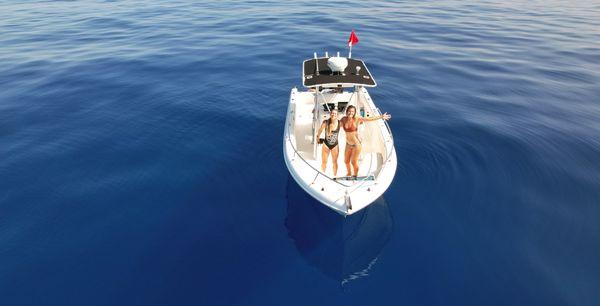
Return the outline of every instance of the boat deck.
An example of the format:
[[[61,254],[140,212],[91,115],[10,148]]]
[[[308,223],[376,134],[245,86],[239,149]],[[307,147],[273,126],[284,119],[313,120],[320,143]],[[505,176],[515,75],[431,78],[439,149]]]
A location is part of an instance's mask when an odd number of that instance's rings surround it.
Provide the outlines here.
[[[315,111],[319,117],[317,123],[329,118],[329,109],[337,105],[340,110],[346,105],[355,105],[365,117],[380,115],[379,111],[371,100],[366,89],[362,88],[358,91],[341,93],[337,90],[310,91],[300,92],[293,88],[290,97],[290,105],[284,135],[284,152],[286,164],[292,176],[303,189],[317,200],[343,215],[349,215],[361,210],[381,196],[389,186],[396,170],[396,157],[391,136],[389,129],[382,120],[373,121],[362,124],[358,127],[359,134],[362,138],[362,150],[359,160],[359,168],[358,179],[346,180],[347,170],[344,161],[345,140],[346,136],[342,128],[338,137],[339,141],[338,171],[334,176],[331,156],[328,160],[326,170],[321,172],[322,145],[316,146],[313,141],[316,127],[313,123]],[[344,111],[338,111],[342,116]],[[335,176],[339,180],[332,180]],[[315,105],[320,108],[315,109]]]
[[[296,105],[295,128],[296,147],[303,159],[316,169],[321,170],[322,156],[322,145],[318,145],[315,156],[313,140],[312,114],[314,107],[314,94],[310,92],[304,92],[299,94],[299,98]],[[363,149],[359,159],[359,177],[364,177],[376,175],[383,162],[383,157],[381,153],[371,152],[368,141],[363,144]],[[335,175],[333,171],[332,153],[328,158],[325,174],[330,178],[339,177],[346,177],[348,172],[344,160],[344,156],[346,144],[346,138],[344,130],[340,129],[338,140],[339,155],[337,160],[338,166],[338,170]],[[368,134],[367,123],[359,126],[359,134],[363,135]],[[350,99],[350,93],[346,95],[339,95],[338,99],[343,100]],[[329,117],[323,117],[321,121]],[[332,99],[333,102],[340,102],[334,100]]]

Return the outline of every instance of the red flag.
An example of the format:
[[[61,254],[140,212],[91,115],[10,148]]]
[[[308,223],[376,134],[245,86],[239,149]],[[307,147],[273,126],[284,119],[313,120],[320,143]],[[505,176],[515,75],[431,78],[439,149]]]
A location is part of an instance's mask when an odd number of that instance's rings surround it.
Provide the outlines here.
[[[348,46],[352,46],[358,43],[359,41],[359,40],[353,29],[348,40]]]

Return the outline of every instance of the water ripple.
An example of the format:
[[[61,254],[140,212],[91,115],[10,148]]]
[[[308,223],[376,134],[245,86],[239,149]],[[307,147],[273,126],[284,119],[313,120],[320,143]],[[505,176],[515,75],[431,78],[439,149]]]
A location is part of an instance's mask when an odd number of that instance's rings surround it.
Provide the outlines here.
[[[563,2],[364,1],[355,3],[298,1],[196,2],[178,0],[161,3],[138,1],[7,1],[0,3],[0,252],[3,262],[0,292],[13,304],[64,304],[60,297],[72,296],[74,304],[198,304],[241,303],[241,296],[262,305],[276,292],[285,304],[298,287],[307,288],[297,304],[384,304],[393,301],[399,304],[557,304],[585,305],[597,301],[599,229],[600,141],[600,7],[595,1]],[[345,53],[347,33],[354,27],[361,40],[352,55],[366,59],[380,86],[370,91],[379,108],[393,114],[391,123],[399,158],[398,174],[385,196],[394,219],[394,233],[366,278],[357,279],[348,291],[341,293],[302,261],[284,229],[287,175],[281,152],[281,138],[290,88],[300,85],[300,63],[314,52]],[[97,299],[98,287],[84,279],[106,284],[105,299]],[[189,294],[200,289],[205,301]],[[267,275],[271,282],[257,281],[257,275]],[[225,302],[220,289],[229,288]]]

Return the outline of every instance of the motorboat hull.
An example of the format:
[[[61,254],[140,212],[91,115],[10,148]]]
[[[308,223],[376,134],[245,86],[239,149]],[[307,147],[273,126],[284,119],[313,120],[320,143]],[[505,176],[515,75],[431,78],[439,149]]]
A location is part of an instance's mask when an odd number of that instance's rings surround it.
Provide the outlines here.
[[[366,207],[380,197],[385,192],[392,182],[397,168],[397,159],[391,132],[388,125],[382,120],[365,123],[365,127],[359,129],[359,134],[366,134],[363,143],[363,151],[360,158],[360,168],[358,179],[354,180],[333,174],[331,167],[332,161],[328,159],[328,168],[323,172],[321,168],[321,147],[314,143],[315,126],[322,121],[321,112],[322,106],[329,104],[319,102],[320,95],[324,96],[324,101],[328,99],[339,99],[333,104],[338,105],[342,100],[347,101],[348,105],[357,105],[361,111],[366,110],[366,116],[377,116],[381,114],[373,102],[365,88],[357,86],[356,93],[331,94],[329,97],[316,91],[299,92],[296,88],[291,90],[283,138],[283,147],[284,159],[291,176],[303,190],[320,202],[343,215],[351,215]],[[346,173],[346,169],[342,159],[345,145],[345,136],[342,131],[339,138],[340,151],[338,159],[339,173]]]

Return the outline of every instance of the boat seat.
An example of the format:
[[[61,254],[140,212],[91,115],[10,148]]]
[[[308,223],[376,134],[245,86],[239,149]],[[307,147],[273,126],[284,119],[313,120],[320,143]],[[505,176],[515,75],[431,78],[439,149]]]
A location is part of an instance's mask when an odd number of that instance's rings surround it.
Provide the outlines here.
[[[335,103],[329,103],[321,105],[323,106],[323,111],[328,112],[335,107]]]
[[[349,102],[347,101],[341,101],[337,103],[337,108],[338,112],[343,112],[347,106]],[[323,111],[328,112],[335,107],[335,103],[326,103],[328,104],[323,104]]]

